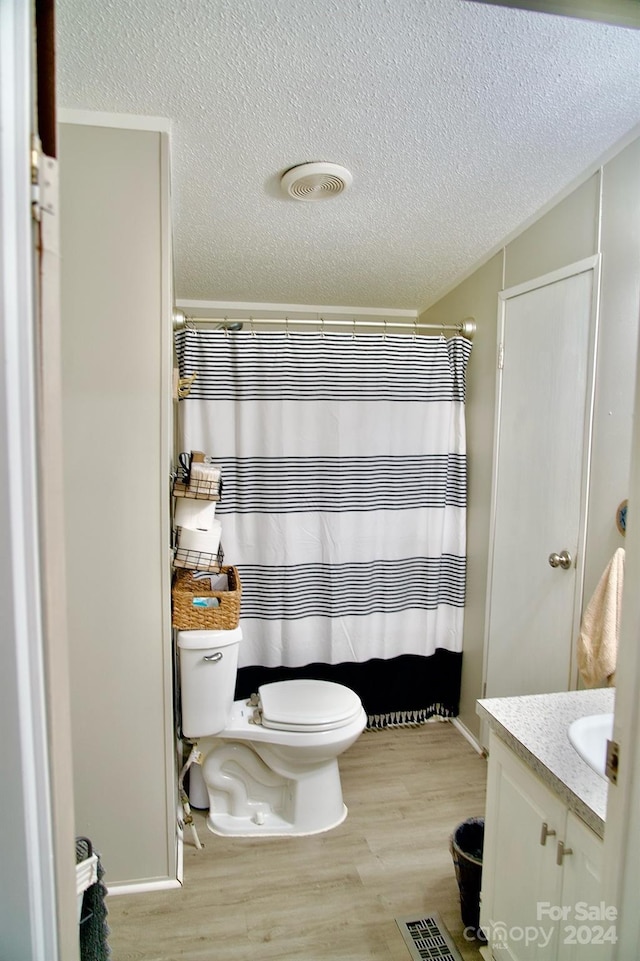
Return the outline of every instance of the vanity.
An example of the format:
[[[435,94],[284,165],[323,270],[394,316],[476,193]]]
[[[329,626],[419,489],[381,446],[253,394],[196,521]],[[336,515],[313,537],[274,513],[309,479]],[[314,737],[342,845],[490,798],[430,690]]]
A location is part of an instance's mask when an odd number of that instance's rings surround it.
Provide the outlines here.
[[[603,836],[606,813],[608,781],[584,760],[568,736],[570,727],[581,738],[584,723],[573,724],[586,716],[605,715],[613,713],[615,690],[600,689],[480,700],[476,709],[490,729],[480,923],[488,941],[486,955],[496,961],[535,959],[557,961],[609,959],[615,932],[615,909],[602,901]]]

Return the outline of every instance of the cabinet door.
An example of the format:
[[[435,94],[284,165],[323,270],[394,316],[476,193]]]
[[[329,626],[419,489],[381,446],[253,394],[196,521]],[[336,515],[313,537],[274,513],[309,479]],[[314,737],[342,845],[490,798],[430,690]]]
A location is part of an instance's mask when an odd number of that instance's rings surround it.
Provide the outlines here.
[[[545,902],[557,906],[561,893],[561,873],[556,863],[556,842],[564,828],[566,815],[564,805],[492,732],[490,744],[480,922],[492,950],[498,957],[518,960],[556,958],[558,938],[557,924],[540,920],[540,903]]]
[[[564,844],[571,853],[566,854],[562,860],[563,875],[561,905],[566,918],[561,921],[558,939],[558,961],[607,961],[612,955],[612,942],[615,938],[616,923],[615,909],[606,905],[602,899],[603,842],[578,818],[569,811],[567,818]]]

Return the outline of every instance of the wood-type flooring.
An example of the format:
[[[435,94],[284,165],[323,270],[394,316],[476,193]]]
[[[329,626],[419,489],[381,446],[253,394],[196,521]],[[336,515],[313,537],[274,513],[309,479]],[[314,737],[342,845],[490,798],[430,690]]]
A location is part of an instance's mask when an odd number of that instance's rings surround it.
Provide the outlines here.
[[[184,883],[182,889],[130,895],[112,895],[107,900],[113,961],[326,961],[411,961],[394,918],[418,917],[435,910],[450,932],[464,961],[479,961],[478,942],[465,940],[460,913],[459,896],[448,838],[460,820],[484,814],[486,763],[451,723],[438,721],[415,728],[368,731],[340,758],[343,794],[350,813],[344,823],[330,832],[303,838],[226,839],[208,832],[203,813],[193,812],[204,849],[199,852],[186,831],[184,850]]]

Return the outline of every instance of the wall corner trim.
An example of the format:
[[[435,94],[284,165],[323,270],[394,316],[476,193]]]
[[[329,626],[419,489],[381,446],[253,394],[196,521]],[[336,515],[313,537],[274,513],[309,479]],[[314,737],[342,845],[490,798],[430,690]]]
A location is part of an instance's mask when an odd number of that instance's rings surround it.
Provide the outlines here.
[[[151,116],[146,116],[61,108],[58,112],[58,123],[119,128],[126,129],[144,130],[165,133],[171,133],[171,120],[167,118]]]
[[[457,718],[455,717],[451,719],[451,723],[470,744],[478,754],[483,755],[484,751],[479,742],[467,727]]]

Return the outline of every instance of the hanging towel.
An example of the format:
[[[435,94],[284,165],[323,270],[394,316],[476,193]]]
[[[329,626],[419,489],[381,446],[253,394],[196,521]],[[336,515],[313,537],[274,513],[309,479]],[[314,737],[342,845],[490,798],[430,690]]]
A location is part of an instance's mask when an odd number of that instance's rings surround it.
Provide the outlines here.
[[[625,552],[623,548],[618,548],[603,573],[583,616],[578,641],[578,666],[582,677],[588,688],[604,684],[613,685],[616,665],[624,572]]]
[[[98,854],[97,869],[97,881],[85,890],[83,898],[80,925],[80,955],[81,961],[111,961],[111,951],[108,943],[109,927],[107,921],[107,909],[105,901],[107,890],[102,880],[105,873]],[[76,863],[80,862],[93,854],[92,845],[88,838],[76,838]]]

